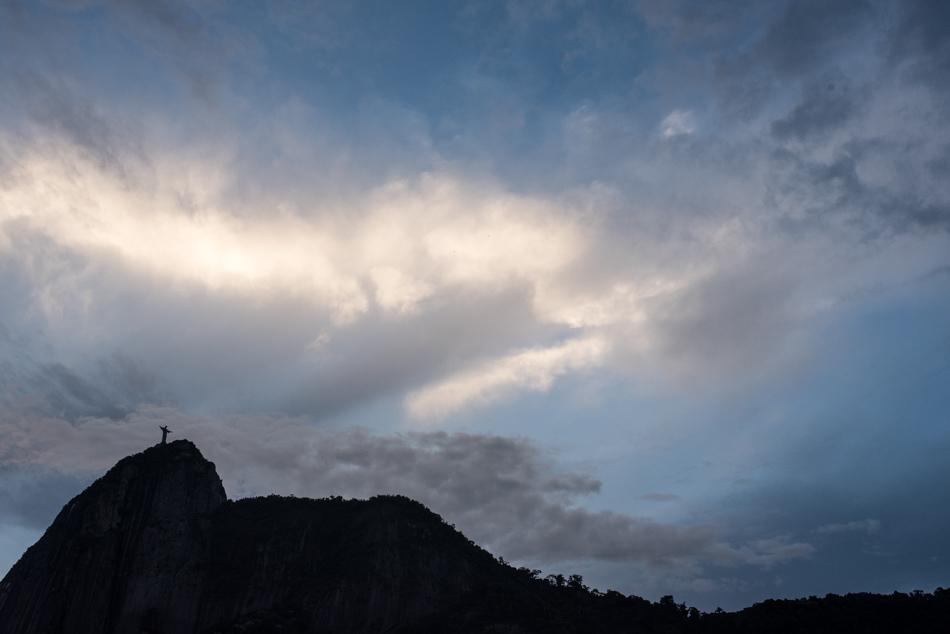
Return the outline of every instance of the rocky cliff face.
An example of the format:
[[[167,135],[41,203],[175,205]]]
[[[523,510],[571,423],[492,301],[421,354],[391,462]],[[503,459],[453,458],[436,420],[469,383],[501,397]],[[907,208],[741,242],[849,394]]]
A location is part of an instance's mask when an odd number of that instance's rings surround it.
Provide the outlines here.
[[[458,605],[478,575],[499,564],[420,504],[401,497],[382,497],[367,501],[334,499],[318,500],[271,497],[229,502],[214,468],[190,442],[181,440],[126,458],[67,505],[40,540],[31,548],[0,583],[0,630],[6,634],[41,632],[210,632],[282,626],[283,631],[393,631]]]
[[[134,632],[152,627],[148,623],[161,619],[167,632],[191,632],[203,589],[202,570],[206,567],[213,528],[207,515],[228,500],[214,468],[189,441],[179,441],[166,445],[159,445],[123,460],[65,507],[42,537],[0,582],[0,631],[9,632]]]

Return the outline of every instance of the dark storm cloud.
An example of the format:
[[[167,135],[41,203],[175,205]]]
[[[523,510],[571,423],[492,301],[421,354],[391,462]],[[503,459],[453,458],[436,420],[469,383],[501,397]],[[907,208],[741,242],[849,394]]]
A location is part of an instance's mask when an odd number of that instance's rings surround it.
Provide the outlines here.
[[[898,20],[888,35],[887,49],[893,62],[907,64],[910,78],[923,82],[933,89],[945,93],[949,88],[947,78],[950,74],[950,5],[942,0],[907,0],[899,4]]]
[[[817,135],[825,135],[847,125],[849,118],[854,115],[862,101],[867,98],[866,91],[856,90],[840,79],[836,82],[830,78],[810,85],[804,90],[803,99],[785,118],[773,121],[771,128],[773,137],[783,141],[792,138],[802,141]]]
[[[793,0],[763,29],[748,48],[737,53],[728,52],[715,57],[716,77],[720,84],[720,98],[725,111],[744,119],[754,118],[771,95],[774,83],[792,80],[814,73],[833,63],[837,53],[858,33],[868,25],[868,21],[874,14],[872,4],[861,0],[851,0],[839,2],[823,2],[819,0]]]
[[[927,200],[906,183],[878,184],[863,178],[859,168],[884,156],[891,162],[895,155],[906,154],[907,164],[920,162],[913,148],[900,147],[900,143],[875,139],[849,142],[829,160],[819,160],[783,151],[772,154],[776,174],[784,173],[785,177],[772,183],[771,198],[784,198],[781,208],[790,212],[780,218],[780,224],[790,231],[849,226],[866,240],[875,240],[892,235],[912,231],[932,229],[950,230],[950,199],[941,192]],[[907,167],[895,164],[893,169],[901,170]]]
[[[874,15],[873,3],[862,0],[844,0],[833,2],[818,0],[792,0],[774,22],[770,24],[749,52],[749,56],[781,76],[797,76],[811,72],[823,65],[834,53]]]

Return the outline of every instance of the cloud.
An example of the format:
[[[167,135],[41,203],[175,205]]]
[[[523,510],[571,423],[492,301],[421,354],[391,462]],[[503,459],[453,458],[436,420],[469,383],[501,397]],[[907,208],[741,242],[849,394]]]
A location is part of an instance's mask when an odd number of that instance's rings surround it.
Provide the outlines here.
[[[821,534],[829,534],[847,532],[864,532],[871,534],[878,532],[881,527],[881,522],[876,519],[868,518],[868,519],[840,524],[828,524],[815,529],[815,532]]]
[[[640,499],[663,502],[673,501],[679,499],[679,496],[674,494],[664,493],[649,493],[641,496],[640,495]]]
[[[606,343],[602,339],[592,338],[569,341],[558,346],[520,351],[500,359],[490,361],[479,366],[448,377],[434,385],[426,387],[406,397],[406,408],[411,416],[424,420],[443,418],[467,405],[474,403],[484,404],[496,400],[515,387],[537,391],[547,391],[557,376],[570,372],[596,367],[602,363],[607,349]]]
[[[31,342],[28,334],[21,331],[15,336],[5,332],[0,325],[0,405],[12,411],[61,417],[71,422],[84,417],[102,417],[118,420],[124,418],[141,402],[156,402],[165,398],[163,388],[152,374],[122,354],[102,356],[78,371],[50,358],[40,347]],[[0,311],[0,322],[5,316]]]
[[[855,2],[829,8],[797,1],[766,10],[737,2],[663,7],[640,3],[652,24],[672,26],[679,38],[710,42],[731,29],[751,29],[724,53],[735,81],[782,77],[788,86],[768,97],[769,121],[739,130],[695,123],[722,120],[721,114],[686,97],[654,115],[665,123],[644,129],[633,122],[606,79],[592,96],[566,104],[510,90],[490,63],[445,88],[457,97],[471,91],[468,78],[490,79],[519,112],[538,111],[540,135],[515,156],[485,137],[462,152],[440,128],[460,112],[428,111],[422,101],[391,102],[370,93],[346,116],[283,91],[280,103],[201,106],[185,99],[187,117],[138,103],[126,92],[104,100],[74,73],[56,75],[36,60],[16,89],[23,101],[9,104],[10,120],[40,122],[28,135],[3,131],[0,252],[22,289],[9,292],[7,318],[41,320],[54,342],[43,363],[73,374],[126,410],[139,400],[196,405],[200,400],[323,416],[394,395],[414,417],[435,419],[605,365],[639,381],[694,387],[782,366],[782,354],[861,286],[847,267],[894,259],[893,235],[937,243],[927,232],[947,228],[950,196],[937,168],[946,157],[946,136],[922,123],[939,120],[940,99],[901,94],[874,51],[859,50],[856,75],[784,46],[802,36],[836,61],[846,39],[870,24],[866,6]],[[211,6],[171,3],[151,8],[139,3],[111,10],[150,34],[141,43],[167,66],[179,39],[197,50],[236,35],[235,16]],[[69,329],[81,330],[103,360],[121,354],[170,390],[118,398],[98,383],[95,359],[71,357]],[[612,15],[561,9],[561,36],[600,48]],[[290,10],[267,16],[303,43],[288,21],[318,22],[321,29],[354,16]],[[597,354],[556,352],[566,340],[602,342]],[[541,77],[544,63],[527,55],[514,61]],[[69,393],[62,381],[46,380],[38,391]],[[71,406],[83,415],[99,415],[72,395]],[[172,333],[159,326],[180,320],[190,325]],[[506,319],[488,326],[489,306]],[[39,44],[16,40],[24,56]],[[682,84],[702,85],[695,68]],[[218,59],[239,54],[222,44]],[[329,47],[346,52],[346,37]],[[616,52],[618,64],[637,51]]]
[[[813,594],[816,570],[827,591],[850,591],[857,558],[841,566],[832,528],[841,501],[822,506],[820,490],[837,475],[840,486],[901,492],[887,503],[852,509],[854,517],[879,517],[893,532],[906,523],[908,561],[942,552],[939,532],[922,523],[905,476],[877,470],[880,487],[856,478],[864,465],[841,458],[855,438],[911,454],[923,474],[914,435],[939,420],[945,289],[933,272],[946,269],[950,250],[946,2],[710,2],[439,4],[437,10],[374,7],[372,3],[279,3],[260,8],[218,2],[45,3],[42,11],[0,4],[0,411],[6,488],[0,487],[0,517],[38,527],[74,483],[158,439],[157,424],[197,441],[214,458],[233,494],[364,495],[395,489],[419,498],[501,555],[606,570],[614,560],[626,589],[633,574],[669,585],[764,599],[779,566],[788,593]],[[395,429],[517,430],[567,446],[566,456],[603,469],[604,480],[562,464],[530,441],[471,433],[386,435]],[[545,414],[557,389],[584,395],[583,426],[550,425]],[[710,467],[716,478],[688,478],[684,464],[768,464],[752,472]],[[875,406],[842,406],[874,379]],[[794,506],[788,492],[775,496],[766,479],[799,482]],[[740,520],[736,495],[767,491]],[[873,421],[907,419],[893,441]],[[867,375],[905,359],[898,379]],[[355,424],[377,428],[352,437],[330,430]],[[916,419],[887,394],[915,404]],[[800,464],[816,479],[802,490]]]
[[[16,371],[42,393],[59,392],[80,415],[98,415],[61,380],[69,373],[101,392],[95,407],[117,406],[116,417],[143,401],[158,403],[242,403],[244,407],[326,416],[396,392],[412,418],[436,422],[468,407],[490,404],[522,390],[546,391],[554,380],[606,366],[645,381],[685,386],[730,379],[768,363],[782,365],[777,353],[861,282],[852,264],[889,260],[903,248],[918,251],[891,274],[896,285],[939,256],[940,235],[916,236],[914,225],[942,226],[945,200],[938,189],[925,202],[866,181],[863,162],[873,148],[824,163],[808,153],[756,154],[747,160],[772,170],[764,183],[757,174],[735,179],[740,167],[701,143],[690,151],[714,152],[665,158],[701,175],[681,191],[681,201],[703,196],[709,205],[698,215],[692,202],[640,201],[630,191],[599,185],[556,193],[512,193],[497,180],[448,172],[429,172],[323,198],[293,177],[266,175],[251,193],[242,188],[253,166],[241,165],[228,145],[166,146],[149,139],[149,161],[122,153],[120,173],[85,153],[67,138],[49,133],[28,141],[9,134],[0,140],[11,161],[0,195],[0,251],[7,277],[6,323],[36,323],[55,344],[37,367]],[[120,357],[149,375],[162,390],[121,392],[100,385],[99,360]],[[858,254],[842,244],[883,230],[904,223],[905,238]],[[102,350],[98,359],[70,356],[71,334],[81,331]],[[187,323],[189,328],[165,329],[166,323]]]
[[[856,91],[845,82],[828,80],[808,86],[805,90],[802,102],[793,109],[787,117],[773,121],[771,125],[772,135],[782,141],[792,138],[802,141],[816,135],[826,135],[844,126],[857,111],[862,100],[861,91]]]
[[[366,312],[374,300],[387,311],[410,312],[439,287],[505,285],[520,278],[537,284],[538,278],[555,274],[578,256],[583,239],[571,218],[557,211],[551,202],[498,192],[485,194],[446,175],[422,175],[417,186],[398,181],[367,193],[363,199],[349,202],[361,212],[343,217],[317,208],[305,216],[288,211],[264,218],[241,217],[229,212],[225,191],[233,177],[196,162],[183,165],[172,156],[165,157],[153,178],[162,184],[160,188],[132,187],[66,148],[24,155],[12,177],[16,185],[4,189],[0,198],[0,222],[10,229],[50,239],[59,247],[90,257],[114,256],[129,266],[174,282],[197,283],[213,291],[224,290],[255,296],[277,293],[299,296],[329,310],[337,321],[347,322]],[[376,292],[370,295],[363,285],[371,279]]]
[[[788,562],[793,559],[811,557],[817,550],[810,544],[802,542],[792,542],[790,534],[752,542],[748,548],[745,560],[747,563],[759,566],[766,570],[771,569],[775,564]]]
[[[947,88],[944,79],[950,67],[950,39],[947,28],[950,23],[950,10],[945,3],[935,0],[906,0],[897,6],[897,18],[887,36],[887,49],[891,63],[906,65],[908,78],[924,83],[934,90],[945,92]]]
[[[869,44],[870,37],[860,41],[857,36],[870,30],[874,9],[871,3],[861,0],[826,3],[810,0],[793,0],[770,6],[776,11],[758,15],[765,18],[752,26],[756,35],[749,45],[710,53],[713,62],[720,108],[724,114],[746,121],[753,121],[786,84],[810,77],[835,64],[836,60],[845,53],[854,57],[854,52]],[[735,41],[747,41],[747,35],[739,32]]]
[[[696,128],[695,118],[690,111],[679,110],[675,110],[668,114],[660,124],[660,128],[664,137],[670,137],[683,134],[690,134],[694,132]]]
[[[570,560],[625,561],[656,570],[695,571],[702,561],[731,566],[746,564],[767,567],[811,554],[811,546],[781,537],[732,546],[723,540],[723,528],[710,524],[686,525],[659,522],[606,511],[590,512],[578,504],[586,497],[600,492],[602,483],[587,473],[563,469],[533,442],[525,438],[480,434],[435,432],[379,435],[357,428],[333,431],[315,429],[300,418],[235,416],[220,420],[188,415],[174,409],[143,406],[121,421],[88,417],[72,425],[60,419],[26,419],[8,415],[0,418],[4,441],[0,445],[0,468],[55,469],[56,478],[84,477],[156,440],[159,425],[169,425],[174,438],[191,438],[215,464],[231,496],[280,492],[315,497],[335,495],[363,497],[387,493],[408,495],[425,503],[477,542],[512,560],[548,564]]]
[[[873,5],[865,0],[847,0],[830,4],[817,0],[793,0],[786,4],[781,14],[768,27],[753,49],[755,57],[768,65],[776,72],[782,75],[793,75],[806,73],[821,65],[829,57],[834,57],[830,53],[843,46],[847,39],[860,30],[873,15]]]

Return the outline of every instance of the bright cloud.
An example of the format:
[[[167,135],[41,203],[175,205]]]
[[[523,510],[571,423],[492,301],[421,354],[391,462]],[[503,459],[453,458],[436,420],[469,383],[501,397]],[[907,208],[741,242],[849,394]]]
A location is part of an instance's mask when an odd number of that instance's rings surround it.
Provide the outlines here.
[[[498,399],[514,389],[521,388],[536,391],[547,391],[557,377],[571,371],[585,370],[601,364],[608,349],[606,342],[598,337],[570,341],[558,346],[520,351],[451,376],[444,380],[409,395],[406,399],[406,407],[411,416],[423,420],[438,420],[470,404],[486,404]]]
[[[203,164],[192,164],[195,174],[182,167],[181,157],[167,157],[168,172],[159,169],[160,188],[146,188],[118,176],[70,148],[49,156],[31,148],[12,177],[15,184],[0,191],[0,216],[7,251],[17,250],[9,235],[13,229],[36,233],[87,256],[119,256],[131,267],[143,269],[161,277],[200,284],[212,290],[236,291],[256,298],[281,293],[304,297],[345,323],[366,312],[373,300],[387,312],[412,313],[420,302],[444,289],[460,285],[494,287],[520,281],[542,287],[580,255],[585,238],[574,222],[551,202],[473,188],[446,176],[423,175],[417,187],[399,181],[368,193],[364,199],[351,201],[349,210],[316,208],[301,216],[276,210],[276,216],[242,217],[231,212],[224,192],[228,180],[202,178]]]
[[[236,167],[220,167],[186,149],[157,151],[149,165],[130,157],[125,171],[117,171],[67,142],[50,135],[45,142],[4,141],[7,149],[20,156],[0,191],[0,249],[15,261],[47,263],[33,269],[34,296],[47,316],[61,315],[71,302],[82,311],[97,304],[95,289],[77,295],[82,276],[97,268],[119,268],[145,275],[166,289],[187,285],[261,305],[292,298],[310,305],[315,321],[327,316],[332,324],[318,327],[298,349],[316,351],[313,340],[329,341],[334,329],[353,327],[374,312],[411,323],[437,312],[460,296],[483,297],[524,289],[534,323],[570,327],[576,334],[569,342],[548,348],[526,347],[490,362],[475,354],[448,376],[428,379],[405,398],[406,413],[418,420],[439,421],[464,408],[489,404],[519,390],[547,391],[555,378],[601,366],[611,359],[652,381],[659,377],[721,377],[723,362],[739,365],[769,346],[779,347],[794,325],[835,307],[837,294],[848,292],[870,266],[873,282],[891,276],[895,285],[938,261],[947,237],[897,239],[890,250],[859,257],[816,246],[804,248],[794,240],[776,240],[770,221],[741,208],[727,214],[715,208],[709,217],[671,216],[676,232],[665,238],[609,231],[610,206],[617,203],[598,186],[549,196],[509,193],[498,182],[469,180],[447,173],[425,173],[412,180],[397,180],[329,202],[294,190],[249,200],[235,200],[233,189],[248,176]],[[38,239],[56,246],[57,255],[36,255],[28,244]],[[909,248],[915,253],[894,268],[892,253]],[[829,277],[826,270],[839,259],[847,262]],[[208,153],[227,166],[226,150]],[[808,289],[796,297],[796,284]]]
[[[673,111],[661,122],[660,127],[664,137],[670,137],[683,134],[690,134],[694,132],[696,128],[695,117],[691,111],[678,109]]]

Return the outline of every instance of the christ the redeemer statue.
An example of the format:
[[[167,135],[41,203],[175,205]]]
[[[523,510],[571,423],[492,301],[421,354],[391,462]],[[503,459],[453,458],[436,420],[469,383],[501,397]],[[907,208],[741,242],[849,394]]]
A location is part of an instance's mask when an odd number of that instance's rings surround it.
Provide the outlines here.
[[[167,426],[159,426],[162,431],[162,437],[161,444],[166,444],[166,440],[168,432],[169,433],[171,433]]]

